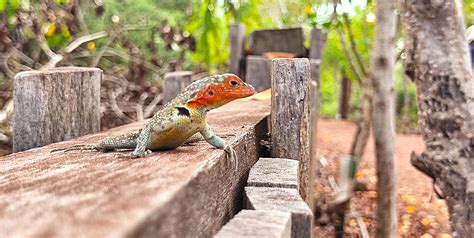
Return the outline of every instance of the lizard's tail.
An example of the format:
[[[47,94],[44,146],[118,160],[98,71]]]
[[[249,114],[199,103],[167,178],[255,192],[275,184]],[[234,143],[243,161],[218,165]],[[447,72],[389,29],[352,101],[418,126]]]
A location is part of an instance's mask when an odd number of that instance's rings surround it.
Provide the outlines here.
[[[50,151],[51,153],[56,152],[60,152],[58,151],[65,152],[77,150],[93,150],[97,149],[97,146],[94,144],[78,144],[80,145],[75,145],[68,147],[64,148],[54,149]]]
[[[54,149],[50,152],[55,152],[60,151],[65,152],[77,150],[96,150],[105,152],[110,151],[117,149],[132,149],[136,147],[136,139],[139,135],[136,133],[125,134],[120,136],[114,137],[108,137],[104,139],[97,143],[89,144],[81,144],[59,149]]]

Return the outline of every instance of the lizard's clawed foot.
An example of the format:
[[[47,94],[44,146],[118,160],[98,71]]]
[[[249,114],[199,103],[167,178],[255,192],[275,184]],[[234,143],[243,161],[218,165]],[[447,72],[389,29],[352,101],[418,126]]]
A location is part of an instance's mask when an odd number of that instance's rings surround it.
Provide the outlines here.
[[[136,150],[134,151],[126,156],[125,155],[125,159],[127,157],[132,159],[141,158],[149,155],[153,152],[151,150],[139,151]]]
[[[226,146],[224,149],[224,150],[227,154],[227,156],[228,160],[231,162],[231,166],[233,164],[235,164],[235,169],[237,172],[238,168],[238,159],[235,150],[230,146]]]

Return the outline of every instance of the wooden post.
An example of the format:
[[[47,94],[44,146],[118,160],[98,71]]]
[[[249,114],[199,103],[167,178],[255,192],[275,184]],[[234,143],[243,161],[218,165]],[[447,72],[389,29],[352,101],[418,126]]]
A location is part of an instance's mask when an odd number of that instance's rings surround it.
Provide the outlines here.
[[[270,187],[289,188],[298,189],[298,174],[299,162],[295,160],[288,159],[282,158],[260,158],[254,166],[250,170],[247,182],[247,186],[262,187]]]
[[[230,26],[230,63],[229,61],[230,67],[230,72],[239,76],[240,77],[242,77],[243,72],[240,66],[241,64],[240,63],[242,59],[244,51],[245,31],[245,26],[242,24],[235,24]]]
[[[312,234],[313,214],[311,210],[305,202],[299,195],[296,189],[272,187],[245,187],[245,208],[260,211],[270,211],[291,212],[291,238],[311,238]]]
[[[233,217],[213,238],[227,238],[236,237],[245,238],[270,237],[291,238],[291,229],[292,225],[291,220],[291,213],[272,210],[261,211],[259,210],[241,210],[238,214]]]
[[[65,140],[92,133],[97,133],[100,129],[100,87],[102,75],[102,70],[96,68],[67,67],[63,68],[55,68],[48,70],[22,72],[16,75],[14,82],[14,107],[13,128],[14,132],[13,141],[13,152],[21,151],[45,145],[51,143]]]
[[[310,36],[310,41],[309,56],[307,56],[311,59],[321,59],[324,47],[323,48],[326,39],[326,35],[322,32],[322,30],[317,28],[313,28],[311,31]]]
[[[257,92],[260,92],[270,88],[271,86],[271,60],[261,56],[248,55],[247,57],[246,64],[245,81],[250,84],[253,85]]]
[[[166,73],[164,78],[165,78],[163,97],[163,104],[164,104],[170,101],[176,97],[181,90],[182,90],[192,82],[192,72],[188,71],[176,71],[178,72],[174,72]]]
[[[295,59],[274,59],[272,62],[272,103],[271,128],[272,153],[272,157],[276,157],[294,159],[300,161],[299,169],[300,181],[299,191],[304,200],[309,204],[311,203],[310,195],[311,180],[312,174],[310,150],[310,76],[309,59],[297,58]]]

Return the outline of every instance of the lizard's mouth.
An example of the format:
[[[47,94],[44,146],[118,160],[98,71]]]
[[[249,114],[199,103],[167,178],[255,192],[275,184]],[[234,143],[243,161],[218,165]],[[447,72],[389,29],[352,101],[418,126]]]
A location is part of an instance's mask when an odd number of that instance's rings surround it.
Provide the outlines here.
[[[252,87],[245,90],[224,90],[220,91],[225,95],[228,95],[237,98],[241,98],[251,96],[255,94],[256,92],[254,88]]]

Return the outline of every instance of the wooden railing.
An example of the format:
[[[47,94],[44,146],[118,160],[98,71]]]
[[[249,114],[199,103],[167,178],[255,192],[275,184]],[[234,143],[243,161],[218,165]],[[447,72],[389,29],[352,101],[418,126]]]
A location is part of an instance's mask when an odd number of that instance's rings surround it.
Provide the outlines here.
[[[239,166],[236,171],[229,163],[224,151],[216,149],[204,142],[180,147],[174,150],[153,153],[145,158],[135,159],[124,159],[117,156],[127,152],[74,151],[49,153],[52,149],[65,147],[77,144],[96,142],[105,137],[138,131],[144,122],[137,122],[100,133],[24,151],[0,158],[0,237],[46,236],[51,237],[123,237],[209,237],[221,230],[217,236],[224,237],[228,234],[245,234],[253,229],[236,229],[236,225],[261,219],[262,223],[256,222],[247,228],[255,227],[253,236],[267,232],[283,237],[311,237],[312,216],[311,207],[311,177],[314,173],[310,151],[312,126],[310,113],[315,103],[315,87],[311,80],[310,62],[306,59],[277,59],[272,61],[272,101],[258,94],[252,98],[235,101],[209,113],[208,122],[216,133],[236,135],[227,139],[236,150]],[[60,115],[62,125],[67,131],[68,115]],[[269,144],[272,158],[261,159],[254,167],[260,156],[267,155]],[[267,219],[275,221],[275,226],[265,226]],[[33,127],[25,120],[21,125]],[[25,138],[34,134],[19,134]],[[269,175],[260,171],[273,171]],[[74,69],[73,74],[82,71]],[[48,106],[49,100],[43,100]],[[269,120],[270,110],[273,116]],[[58,108],[57,113],[64,112]]]

